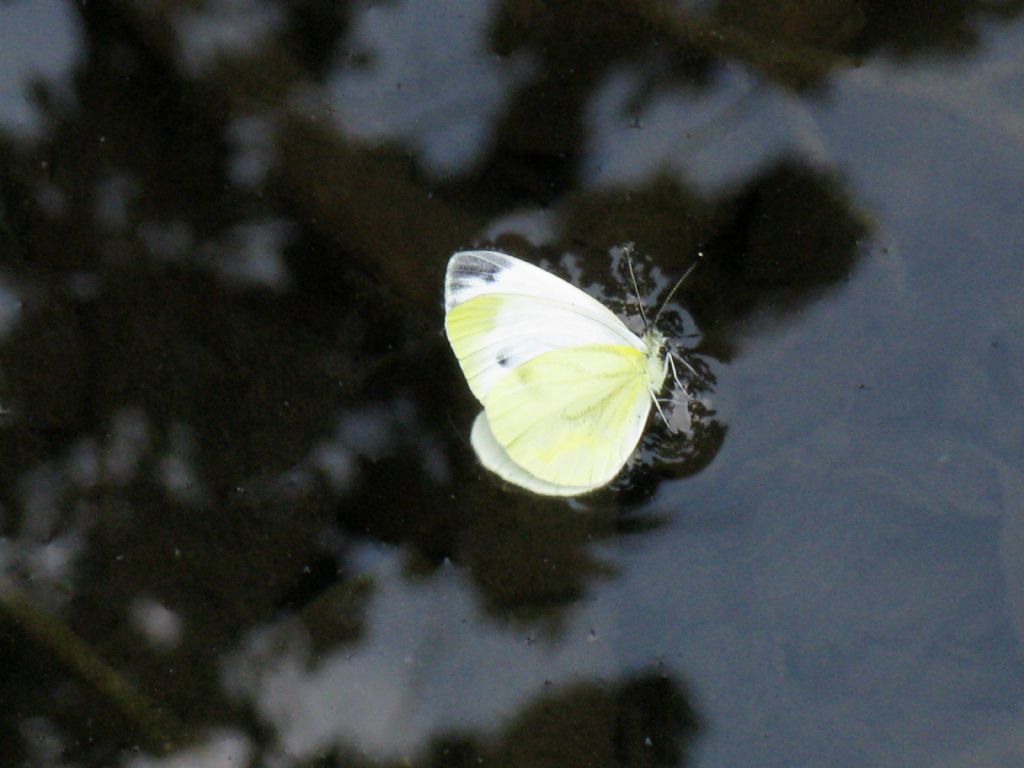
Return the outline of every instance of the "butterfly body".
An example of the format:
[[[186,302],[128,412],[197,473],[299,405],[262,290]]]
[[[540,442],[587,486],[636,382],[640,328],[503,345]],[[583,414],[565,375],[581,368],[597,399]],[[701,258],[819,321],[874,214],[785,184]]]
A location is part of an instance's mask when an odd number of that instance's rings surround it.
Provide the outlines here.
[[[662,335],[653,329],[640,339],[615,314],[575,286],[527,262],[491,250],[456,253],[450,260],[445,283],[446,333],[472,392],[484,407],[473,426],[471,441],[481,463],[507,481],[544,495],[572,496],[594,490],[613,480],[638,444],[655,398],[665,383],[669,368]]]

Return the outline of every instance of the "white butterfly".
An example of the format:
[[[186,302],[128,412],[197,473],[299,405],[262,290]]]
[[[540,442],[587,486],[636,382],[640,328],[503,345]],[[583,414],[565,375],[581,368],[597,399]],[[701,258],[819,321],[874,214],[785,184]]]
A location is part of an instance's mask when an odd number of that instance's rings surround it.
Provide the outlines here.
[[[454,254],[449,261],[445,282],[446,334],[474,396],[485,406],[472,427],[471,442],[481,463],[506,481],[543,495],[574,496],[602,487],[614,479],[637,446],[653,404],[660,410],[657,397],[674,365],[660,333],[652,327],[640,339],[614,313],[580,289],[532,264],[496,251],[467,251]]]

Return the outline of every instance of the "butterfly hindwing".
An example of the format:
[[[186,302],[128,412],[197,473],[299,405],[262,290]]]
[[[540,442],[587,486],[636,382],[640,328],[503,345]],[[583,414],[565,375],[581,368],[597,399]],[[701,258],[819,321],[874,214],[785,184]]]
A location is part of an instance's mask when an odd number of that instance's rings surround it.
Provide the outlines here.
[[[488,425],[497,442],[515,463],[537,478],[559,486],[599,487],[613,479],[635,448],[643,431],[651,405],[650,393],[647,388],[646,356],[628,346],[589,345],[545,353],[520,366],[498,381],[484,403]]]
[[[493,472],[507,482],[537,493],[550,496],[575,496],[594,489],[589,486],[578,486],[560,485],[543,480],[531,474],[513,461],[491,432],[486,413],[482,411],[475,420],[471,432],[471,443],[477,456],[484,467]]]

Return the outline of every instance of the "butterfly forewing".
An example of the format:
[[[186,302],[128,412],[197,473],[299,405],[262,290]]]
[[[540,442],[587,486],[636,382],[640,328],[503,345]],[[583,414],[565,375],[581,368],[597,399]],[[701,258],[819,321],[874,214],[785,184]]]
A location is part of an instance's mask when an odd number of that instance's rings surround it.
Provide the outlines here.
[[[514,294],[490,294],[477,296],[453,308],[446,317],[446,331],[452,347],[474,394],[482,401],[496,381],[532,358],[547,352],[598,343],[624,346],[622,336],[572,307],[560,302]]]
[[[445,284],[445,310],[449,313],[457,306],[478,296],[499,294],[504,295],[517,295],[533,300],[543,299],[564,305],[606,329],[618,341],[643,350],[643,342],[626,327],[616,315],[594,298],[566,281],[534,265],[511,256],[493,251],[465,251],[454,254],[448,262]]]

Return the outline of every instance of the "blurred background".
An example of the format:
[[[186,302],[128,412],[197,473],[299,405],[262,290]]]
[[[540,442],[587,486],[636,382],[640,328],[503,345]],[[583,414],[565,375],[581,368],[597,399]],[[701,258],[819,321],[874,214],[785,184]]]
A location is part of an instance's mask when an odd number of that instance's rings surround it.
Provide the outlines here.
[[[158,768],[741,766],[1017,767],[1024,756],[1024,2],[872,0],[388,0],[0,0],[0,766]],[[644,301],[653,307],[694,260],[701,262],[666,312],[666,328],[690,364],[688,426],[677,436],[653,423],[636,457],[611,488],[569,501],[510,490],[478,466],[467,440],[476,405],[442,335],[442,277],[450,253],[467,247],[496,247],[560,273],[636,323],[623,255],[631,252]]]

